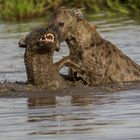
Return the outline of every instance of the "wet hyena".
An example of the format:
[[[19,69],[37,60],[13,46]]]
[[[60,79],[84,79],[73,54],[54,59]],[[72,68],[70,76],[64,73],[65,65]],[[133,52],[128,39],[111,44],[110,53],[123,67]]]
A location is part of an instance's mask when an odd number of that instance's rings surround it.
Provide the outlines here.
[[[37,29],[28,34],[27,36],[19,41],[19,47],[21,47],[25,48],[24,60],[25,64],[26,71],[28,80],[28,83],[32,84],[40,88],[51,89],[53,89],[64,88],[66,85],[67,84],[65,80],[59,73],[57,70],[57,67],[58,63],[55,65],[53,62],[53,55],[54,51],[58,49],[57,40],[54,33],[46,32],[46,29],[42,28],[41,29]]]
[[[62,7],[57,10],[51,17],[48,24],[48,30],[57,32],[58,40],[61,42],[65,40],[69,47],[70,51],[70,53],[69,58],[62,60],[62,65],[61,63],[60,68],[64,66],[65,65],[69,65],[69,67],[73,70],[71,71],[76,71],[77,75],[83,79],[88,85],[93,85],[97,83],[104,83],[126,81],[136,81],[140,80],[140,66],[137,64],[127,56],[119,49],[113,44],[110,42],[102,38],[94,26],[89,23],[88,22],[83,16],[81,10],[77,9],[68,9],[64,7]]]

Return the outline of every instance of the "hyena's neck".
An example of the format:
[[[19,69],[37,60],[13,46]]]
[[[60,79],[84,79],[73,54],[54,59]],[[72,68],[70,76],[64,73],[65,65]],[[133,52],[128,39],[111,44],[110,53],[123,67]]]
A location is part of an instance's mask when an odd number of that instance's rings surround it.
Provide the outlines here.
[[[24,57],[26,69],[28,80],[29,82],[33,84],[38,85],[41,83],[43,84],[45,81],[45,84],[47,84],[45,80],[45,79],[49,79],[50,74],[49,76],[48,72],[50,67],[52,67],[53,63],[53,59],[51,55],[47,55],[43,54],[41,55],[36,53],[32,51],[26,50]]]
[[[100,34],[96,31],[92,31],[94,32],[93,35],[92,40],[90,46],[91,47],[98,47],[102,45],[102,42],[103,44],[105,39],[102,38]]]
[[[70,35],[66,40],[67,43],[70,49],[70,54],[76,56],[80,56],[78,55],[82,53],[80,52],[82,52],[86,49],[88,49],[92,47],[96,47],[99,44],[103,42],[103,40],[99,33],[86,21],[84,20],[80,22],[76,25],[76,27],[71,30]]]

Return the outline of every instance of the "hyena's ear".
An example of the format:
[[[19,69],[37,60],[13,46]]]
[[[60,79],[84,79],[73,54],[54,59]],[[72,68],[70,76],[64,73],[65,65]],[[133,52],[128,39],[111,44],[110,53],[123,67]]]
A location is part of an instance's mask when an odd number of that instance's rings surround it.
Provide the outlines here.
[[[92,28],[95,30],[96,30],[97,26],[95,24],[91,23]]]
[[[26,41],[26,37],[25,37],[21,39],[20,40],[18,43],[19,47],[24,48],[28,47],[27,46]]]
[[[74,9],[73,11],[74,15],[77,19],[79,21],[85,18],[84,17],[82,10],[86,9],[84,8],[80,8],[82,9]]]

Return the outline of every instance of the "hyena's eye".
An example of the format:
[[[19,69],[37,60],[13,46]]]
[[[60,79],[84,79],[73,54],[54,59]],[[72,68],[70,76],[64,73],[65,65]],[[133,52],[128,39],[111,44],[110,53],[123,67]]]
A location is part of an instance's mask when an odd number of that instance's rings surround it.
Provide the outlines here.
[[[65,26],[64,25],[64,21],[62,21],[57,24],[61,27]]]

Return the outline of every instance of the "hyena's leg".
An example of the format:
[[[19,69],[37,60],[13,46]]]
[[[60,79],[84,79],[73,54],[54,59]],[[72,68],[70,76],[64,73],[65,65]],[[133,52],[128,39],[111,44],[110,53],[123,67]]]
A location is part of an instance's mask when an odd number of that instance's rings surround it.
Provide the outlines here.
[[[55,63],[56,69],[58,72],[62,67],[67,66],[73,70],[76,71],[78,71],[80,67],[76,62],[71,59],[73,58],[71,58],[68,56],[61,59],[61,60]]]

